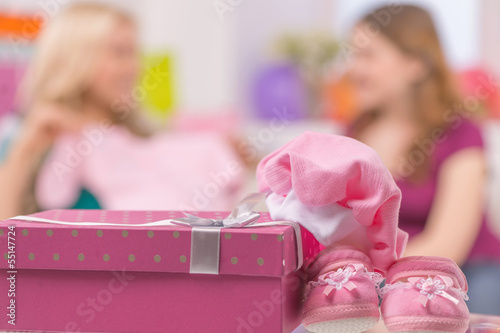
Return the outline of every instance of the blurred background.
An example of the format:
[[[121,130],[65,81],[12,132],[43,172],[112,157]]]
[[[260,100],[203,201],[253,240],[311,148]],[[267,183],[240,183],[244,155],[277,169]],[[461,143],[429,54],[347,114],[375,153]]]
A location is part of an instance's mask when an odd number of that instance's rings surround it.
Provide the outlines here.
[[[110,13],[123,25],[104,36],[113,49],[101,59],[92,82],[79,91],[88,103],[72,104],[65,100],[30,100],[42,95],[52,78],[85,76],[84,61],[90,46],[80,48],[81,55],[70,53],[91,38],[81,31],[96,29],[91,16],[83,20],[84,12],[99,12],[101,23],[105,21],[106,8],[83,9],[73,17],[86,24],[76,27],[69,14],[38,48],[39,39],[59,16],[74,5],[90,2],[81,0],[1,0],[0,5],[0,157],[6,164],[0,175],[5,194],[0,192],[0,211],[2,218],[49,208],[71,208],[218,210],[230,210],[243,193],[256,190],[255,169],[262,158],[306,130],[345,135],[360,117],[362,107],[348,72],[357,50],[352,40],[353,29],[365,15],[380,5],[414,4],[429,11],[435,24],[441,47],[459,93],[458,104],[448,107],[466,111],[466,118],[481,129],[488,172],[485,191],[486,221],[494,236],[489,235],[487,263],[495,261],[496,276],[490,274],[492,286],[500,275],[500,249],[492,245],[500,235],[500,40],[500,2],[495,0],[421,0],[396,2],[365,0],[218,0],[200,1],[166,0],[113,0],[91,1],[120,11]],[[82,131],[77,139],[64,136],[76,122],[69,126],[64,112],[52,113],[55,106],[60,109],[69,107],[85,109],[90,119],[100,122],[98,129]],[[117,112],[126,112],[139,108],[156,135],[142,135],[135,117],[118,120]],[[470,243],[456,261],[463,264],[473,243],[483,236],[470,236]],[[474,216],[473,235],[477,234],[482,212],[478,210]],[[83,61],[70,68],[76,73],[59,73],[72,61]],[[135,72],[135,31],[138,38],[138,66]],[[106,120],[123,126],[112,131],[102,122]],[[66,27],[79,36],[73,39],[62,31]],[[58,89],[72,89],[71,83],[61,83]],[[26,82],[32,85],[30,95],[23,90]],[[358,89],[367,77],[358,74]],[[47,66],[50,61],[61,64],[60,68]],[[434,198],[416,197],[430,203]],[[483,147],[482,140],[471,145]],[[26,163],[34,166],[23,170]],[[447,220],[456,218],[448,213]]]
[[[147,91],[142,98],[143,109],[159,124],[179,128],[186,131],[214,131],[231,135],[236,133],[245,144],[252,145],[252,138],[257,135],[250,168],[263,156],[307,129],[325,132],[341,132],[344,126],[356,117],[356,102],[349,83],[343,76],[349,57],[348,39],[351,28],[363,14],[388,1],[342,0],[295,1],[231,0],[189,2],[178,0],[145,0],[140,2],[131,0],[108,0],[99,2],[115,6],[129,13],[138,23],[143,76],[150,67],[169,73],[156,89]],[[477,86],[486,85],[491,93],[482,100],[475,116],[484,120],[484,129],[491,166],[495,169],[500,163],[500,155],[494,147],[500,143],[500,131],[494,129],[500,113],[500,96],[496,77],[500,77],[500,23],[497,18],[500,11],[500,3],[494,0],[399,1],[419,5],[429,10],[434,18],[446,57],[456,76],[463,94],[473,94]],[[72,3],[85,2],[74,0],[3,0],[0,4],[0,118],[19,111],[16,101],[18,85],[33,54],[34,42],[44,25]],[[271,133],[259,132],[274,117],[283,113],[286,121],[286,127]],[[493,202],[500,191],[500,180],[492,173],[490,190]],[[490,205],[493,218],[500,226],[500,208]],[[253,172],[250,172],[248,188],[252,188]],[[0,136],[9,131],[0,129]]]
[[[176,115],[204,116],[236,113],[251,120],[258,120],[269,116],[269,106],[264,102],[279,104],[290,103],[290,111],[304,122],[320,118],[341,121],[355,117],[347,110],[352,109],[347,87],[336,84],[343,65],[333,66],[346,58],[339,46],[349,35],[350,30],[359,18],[368,11],[388,1],[344,0],[296,1],[292,4],[284,1],[253,1],[235,0],[188,3],[179,0],[101,1],[126,10],[137,20],[140,31],[140,41],[144,57],[144,66],[167,59],[165,65],[170,75],[162,90],[145,99],[145,109],[163,122]],[[421,0],[408,2],[421,5],[431,11],[435,19],[446,55],[455,72],[463,79],[465,87],[469,87],[482,74],[487,77],[500,71],[497,58],[500,47],[498,43],[499,24],[496,15],[499,5],[494,0],[445,0],[441,1]],[[3,0],[0,6],[1,15],[0,19],[2,75],[2,96],[1,115],[15,110],[14,100],[16,86],[31,55],[33,41],[42,27],[38,18],[50,20],[68,5],[83,1],[71,0]],[[306,107],[309,97],[306,76],[317,66],[321,66],[321,82],[317,84],[313,109]],[[267,84],[275,87],[266,97],[258,93]],[[288,101],[281,100],[291,90],[299,92]],[[323,46],[329,48],[325,55],[314,55]],[[294,55],[293,42],[305,54]],[[489,108],[485,112],[494,117],[499,111]],[[303,62],[314,62],[302,69]],[[270,82],[281,83],[278,87]],[[35,20],[31,25],[25,21]]]

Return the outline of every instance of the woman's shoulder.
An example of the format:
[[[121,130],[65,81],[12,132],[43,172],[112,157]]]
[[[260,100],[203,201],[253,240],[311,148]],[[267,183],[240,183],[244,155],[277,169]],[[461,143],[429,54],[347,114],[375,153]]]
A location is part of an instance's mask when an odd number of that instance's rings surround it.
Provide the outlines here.
[[[438,147],[437,152],[438,158],[444,159],[455,153],[468,148],[475,148],[484,149],[484,142],[481,127],[479,124],[470,119],[458,115],[453,121],[449,123],[446,129],[442,133],[441,137],[438,141]]]

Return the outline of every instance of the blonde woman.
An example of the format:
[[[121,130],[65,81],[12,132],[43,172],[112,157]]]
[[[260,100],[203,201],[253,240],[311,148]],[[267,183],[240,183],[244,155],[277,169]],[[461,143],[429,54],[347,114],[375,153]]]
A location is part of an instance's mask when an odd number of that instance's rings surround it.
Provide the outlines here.
[[[1,144],[9,143],[0,170],[0,219],[48,208],[77,208],[196,209],[226,209],[239,186],[242,172],[229,172],[227,165],[239,160],[222,139],[212,136],[190,136],[167,133],[153,134],[152,128],[138,112],[134,94],[140,69],[135,24],[132,18],[123,12],[103,4],[76,4],[63,11],[45,27],[38,39],[33,61],[26,74],[20,99],[24,116],[15,135]],[[71,156],[70,152],[78,152],[88,135],[101,138],[99,143],[91,147],[91,151]],[[132,162],[142,159],[142,163],[125,168],[122,164],[112,164],[119,160],[128,160]],[[173,159],[167,147],[175,147],[176,168],[170,166]],[[57,161],[65,161],[79,159],[75,165],[58,165]]]

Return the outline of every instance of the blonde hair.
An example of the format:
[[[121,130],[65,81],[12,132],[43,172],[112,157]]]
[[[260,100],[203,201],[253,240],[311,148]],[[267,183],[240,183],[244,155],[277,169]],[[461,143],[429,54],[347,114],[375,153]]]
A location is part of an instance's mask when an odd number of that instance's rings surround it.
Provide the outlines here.
[[[81,103],[82,96],[90,81],[96,60],[97,50],[101,47],[107,34],[118,22],[135,23],[132,18],[120,10],[103,4],[91,3],[81,3],[73,5],[65,10],[51,21],[43,30],[36,43],[36,49],[33,59],[27,72],[21,90],[22,107],[26,109],[37,103],[60,103],[75,107]]]
[[[49,22],[37,39],[35,53],[21,85],[19,97],[20,105],[23,110],[29,110],[36,104],[57,104],[78,110],[82,103],[83,97],[89,85],[95,71],[98,51],[105,43],[105,39],[117,24],[123,23],[135,26],[135,21],[129,14],[117,8],[105,4],[88,2],[73,4]],[[123,119],[118,120],[118,115],[111,114],[113,121],[122,123],[133,133],[140,136],[148,136],[155,130],[144,116],[135,110],[128,110],[127,116]]]

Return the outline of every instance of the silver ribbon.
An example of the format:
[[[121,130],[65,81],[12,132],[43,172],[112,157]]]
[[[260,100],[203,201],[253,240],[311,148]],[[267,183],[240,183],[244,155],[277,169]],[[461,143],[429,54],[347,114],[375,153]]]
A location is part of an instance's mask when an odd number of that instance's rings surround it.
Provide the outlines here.
[[[253,210],[265,199],[266,194],[262,193],[251,193],[244,198],[232,211],[228,217],[223,219],[216,219],[204,218],[185,213],[186,217],[152,222],[141,224],[120,224],[97,222],[69,222],[53,220],[31,216],[17,216],[10,219],[31,222],[47,223],[63,225],[86,226],[114,226],[135,227],[158,226],[168,226],[179,225],[192,228],[191,239],[190,273],[197,274],[219,274],[220,242],[220,232],[222,228],[236,228],[259,227],[288,225],[293,227],[296,239],[297,249],[297,270],[301,268],[303,263],[301,232],[299,224],[294,221],[275,221],[271,222],[255,223],[261,215]]]
[[[222,228],[240,228],[256,221],[260,218],[260,214],[253,211],[257,205],[265,199],[266,195],[263,193],[253,193],[248,195],[235,207],[227,218],[223,219],[217,219],[203,218],[185,213],[186,218],[181,218],[170,220],[174,224],[192,227],[191,240],[191,250],[190,273],[195,274],[219,274],[220,242],[220,232]]]
[[[248,195],[235,207],[227,218],[223,219],[215,219],[203,218],[185,213],[186,218],[177,218],[170,221],[174,224],[183,225],[193,227],[219,227],[224,228],[243,227],[258,220],[261,215],[253,210],[265,199],[266,195],[265,193],[253,193]]]

